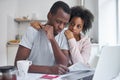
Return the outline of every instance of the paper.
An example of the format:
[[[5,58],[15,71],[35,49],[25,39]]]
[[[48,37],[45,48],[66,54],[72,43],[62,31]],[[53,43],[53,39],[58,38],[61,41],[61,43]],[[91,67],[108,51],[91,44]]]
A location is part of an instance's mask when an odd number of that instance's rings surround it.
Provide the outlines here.
[[[94,74],[94,69],[91,68],[85,65],[80,62],[76,63],[69,67],[69,72],[65,74],[60,76],[62,79],[74,80],[81,79],[81,78],[89,76]]]
[[[85,65],[80,62],[77,63],[76,63],[69,67],[69,71],[71,72],[76,71],[89,71],[94,70],[89,67]]]

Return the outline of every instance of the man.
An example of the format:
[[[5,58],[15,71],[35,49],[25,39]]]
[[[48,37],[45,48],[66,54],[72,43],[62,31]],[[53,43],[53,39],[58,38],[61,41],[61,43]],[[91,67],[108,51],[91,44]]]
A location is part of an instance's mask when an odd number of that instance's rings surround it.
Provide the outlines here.
[[[29,27],[26,33],[23,37],[20,43],[16,57],[15,61],[15,65],[18,60],[23,60],[27,59],[32,61],[34,63],[30,66],[29,71],[30,72],[46,73],[51,74],[63,74],[67,72],[68,70],[67,66],[68,64],[68,46],[66,38],[64,35],[64,33],[62,31],[68,22],[70,17],[70,10],[69,6],[65,3],[61,1],[56,1],[58,2],[54,3],[49,12],[47,16],[48,20],[48,22],[43,26],[40,27],[43,28],[39,31],[31,27]],[[44,46],[44,44],[46,45],[48,46]],[[49,42],[49,44],[46,43]],[[46,34],[43,33],[45,32]],[[45,42],[46,41],[48,42]]]

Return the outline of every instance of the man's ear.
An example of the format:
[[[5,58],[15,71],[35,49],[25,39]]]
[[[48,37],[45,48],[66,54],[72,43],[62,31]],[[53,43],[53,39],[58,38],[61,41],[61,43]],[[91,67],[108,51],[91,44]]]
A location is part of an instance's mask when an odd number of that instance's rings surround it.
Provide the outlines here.
[[[48,20],[51,20],[52,16],[53,15],[49,12],[47,16]]]

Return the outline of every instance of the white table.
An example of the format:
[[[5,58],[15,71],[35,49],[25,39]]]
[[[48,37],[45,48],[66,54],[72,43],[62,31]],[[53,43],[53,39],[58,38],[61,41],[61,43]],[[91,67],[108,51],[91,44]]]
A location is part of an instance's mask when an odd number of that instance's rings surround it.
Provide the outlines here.
[[[83,78],[94,74],[94,71],[89,71],[91,72],[87,71],[89,72],[82,72],[78,71],[78,72],[69,73],[62,75],[61,75],[57,78],[51,80],[73,80],[82,79]],[[49,80],[51,79],[46,79],[40,78],[44,75],[46,74],[31,73],[27,73],[29,74],[27,76],[22,78],[23,77],[17,76],[17,80]]]

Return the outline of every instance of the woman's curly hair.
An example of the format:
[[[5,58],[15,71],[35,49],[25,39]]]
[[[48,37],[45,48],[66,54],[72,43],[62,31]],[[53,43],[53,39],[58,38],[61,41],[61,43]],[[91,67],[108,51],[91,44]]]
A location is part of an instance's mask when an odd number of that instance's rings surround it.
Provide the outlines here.
[[[92,28],[92,22],[94,21],[94,17],[92,13],[87,9],[81,6],[74,6],[76,7],[72,7],[71,10],[71,16],[69,21],[71,21],[72,18],[76,17],[80,17],[84,22],[83,29],[82,31],[85,35],[87,31],[91,28]]]

